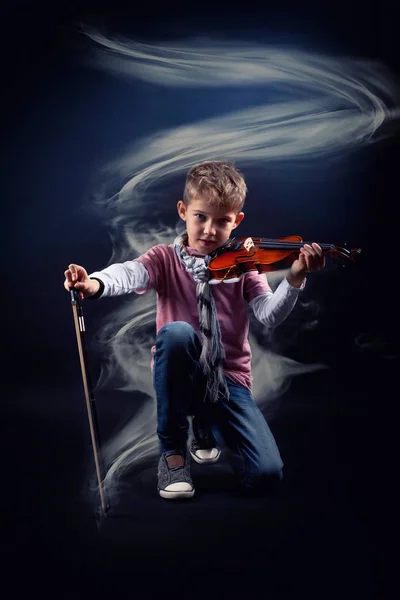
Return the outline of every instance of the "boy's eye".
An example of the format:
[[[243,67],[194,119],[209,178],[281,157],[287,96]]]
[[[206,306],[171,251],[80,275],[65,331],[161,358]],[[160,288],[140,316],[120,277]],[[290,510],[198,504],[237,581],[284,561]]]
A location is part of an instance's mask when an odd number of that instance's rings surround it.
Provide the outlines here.
[[[198,213],[194,215],[196,216],[194,217],[201,219],[206,218],[205,215]],[[219,222],[226,223],[230,222],[229,219],[225,218],[221,218]]]

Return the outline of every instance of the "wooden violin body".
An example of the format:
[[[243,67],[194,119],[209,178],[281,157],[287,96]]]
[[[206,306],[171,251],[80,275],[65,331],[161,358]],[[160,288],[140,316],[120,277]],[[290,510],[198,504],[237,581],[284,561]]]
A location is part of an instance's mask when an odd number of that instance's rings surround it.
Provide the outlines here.
[[[210,255],[211,259],[208,268],[212,278],[209,283],[231,283],[237,281],[248,271],[256,271],[263,273],[289,268],[292,263],[298,258],[300,250],[305,243],[299,235],[294,235],[275,239],[253,237],[233,239]],[[335,259],[343,262],[354,261],[356,256],[361,252],[360,248],[349,249],[331,244],[319,243],[324,253],[329,253]]]

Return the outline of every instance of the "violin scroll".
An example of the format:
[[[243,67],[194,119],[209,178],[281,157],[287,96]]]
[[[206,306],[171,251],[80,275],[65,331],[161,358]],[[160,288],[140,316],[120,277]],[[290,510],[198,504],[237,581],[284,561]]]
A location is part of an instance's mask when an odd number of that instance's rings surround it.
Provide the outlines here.
[[[350,262],[355,262],[355,261],[362,251],[361,248],[356,248],[348,249],[344,246],[332,246],[330,253],[331,258],[335,262],[340,262],[343,266]]]

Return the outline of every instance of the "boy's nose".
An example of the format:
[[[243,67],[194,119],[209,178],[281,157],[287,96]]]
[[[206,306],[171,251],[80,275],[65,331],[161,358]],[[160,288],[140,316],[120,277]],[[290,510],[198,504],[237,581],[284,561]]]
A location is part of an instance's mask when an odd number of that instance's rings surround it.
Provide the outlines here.
[[[204,228],[204,233],[207,235],[215,235],[216,233],[216,227],[211,224],[206,224]]]

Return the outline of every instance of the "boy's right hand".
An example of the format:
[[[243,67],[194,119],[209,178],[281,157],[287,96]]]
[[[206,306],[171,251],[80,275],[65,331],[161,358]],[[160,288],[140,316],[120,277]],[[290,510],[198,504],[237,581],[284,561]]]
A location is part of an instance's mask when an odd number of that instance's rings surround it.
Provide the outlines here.
[[[73,287],[80,292],[80,299],[86,298],[95,295],[101,286],[98,281],[94,279],[90,279],[86,270],[82,266],[75,264],[70,264],[68,268],[64,273],[65,276],[64,287],[68,292]]]

